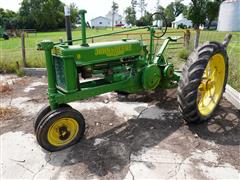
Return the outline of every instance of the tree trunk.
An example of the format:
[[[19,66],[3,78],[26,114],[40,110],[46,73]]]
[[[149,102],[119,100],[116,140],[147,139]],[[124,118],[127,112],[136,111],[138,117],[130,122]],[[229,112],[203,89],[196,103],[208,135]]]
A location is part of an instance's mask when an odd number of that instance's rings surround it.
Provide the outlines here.
[[[114,29],[114,23],[115,19],[114,18],[115,14],[113,10],[112,17],[112,32]]]
[[[196,32],[194,40],[194,49],[196,49],[197,48],[199,44],[200,31],[199,27],[197,30],[196,28]]]

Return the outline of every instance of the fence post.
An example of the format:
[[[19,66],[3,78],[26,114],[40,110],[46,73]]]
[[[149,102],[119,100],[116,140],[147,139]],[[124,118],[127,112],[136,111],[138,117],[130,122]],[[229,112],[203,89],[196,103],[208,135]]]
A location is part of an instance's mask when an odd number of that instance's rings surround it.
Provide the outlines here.
[[[188,49],[189,49],[190,45],[189,47],[190,42],[191,34],[190,30],[187,29],[184,33],[184,47]]]
[[[27,67],[26,58],[25,43],[25,35],[23,31],[21,35],[21,40],[22,54],[23,66],[26,67]]]
[[[198,47],[199,43],[200,33],[200,29],[196,29],[196,32],[194,40],[194,49],[196,49]]]

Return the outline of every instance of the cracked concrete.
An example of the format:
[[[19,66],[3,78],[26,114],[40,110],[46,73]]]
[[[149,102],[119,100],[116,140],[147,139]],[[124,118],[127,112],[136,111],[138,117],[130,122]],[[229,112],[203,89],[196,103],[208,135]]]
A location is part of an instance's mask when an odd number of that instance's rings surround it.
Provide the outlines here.
[[[212,119],[207,123],[189,126],[184,123],[177,109],[175,90],[136,95],[132,95],[122,102],[118,101],[115,93],[110,93],[83,101],[69,104],[74,108],[82,112],[86,120],[87,126],[85,136],[81,142],[65,150],[53,153],[49,153],[40,148],[36,141],[33,131],[32,122],[36,114],[43,105],[47,103],[46,94],[46,78],[32,78],[28,77],[20,78],[13,77],[12,91],[1,95],[1,107],[13,107],[18,109],[17,114],[13,114],[7,119],[0,119],[1,167],[1,179],[134,179],[239,179],[240,162],[239,157],[240,139],[240,112],[225,100],[222,100],[220,107]],[[8,80],[12,82],[10,78],[3,77]]]

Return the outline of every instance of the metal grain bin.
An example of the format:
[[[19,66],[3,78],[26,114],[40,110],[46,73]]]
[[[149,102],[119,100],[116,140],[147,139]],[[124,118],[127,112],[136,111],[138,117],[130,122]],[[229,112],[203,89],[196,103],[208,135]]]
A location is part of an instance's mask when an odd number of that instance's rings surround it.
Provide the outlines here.
[[[220,7],[218,23],[218,31],[240,31],[240,0],[227,0],[223,2]]]

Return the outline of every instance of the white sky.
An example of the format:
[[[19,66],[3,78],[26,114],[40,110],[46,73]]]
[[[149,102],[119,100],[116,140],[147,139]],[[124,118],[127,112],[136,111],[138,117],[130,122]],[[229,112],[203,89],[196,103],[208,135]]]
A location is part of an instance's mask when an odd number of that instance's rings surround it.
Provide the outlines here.
[[[111,10],[112,0],[60,0],[63,2],[68,5],[73,2],[74,3],[81,9],[86,9],[88,12],[85,19],[89,20],[98,16],[104,16],[109,12],[107,11]],[[9,9],[14,11],[18,10],[22,1],[23,0],[0,0],[0,7],[5,9]],[[119,6],[119,13],[122,15],[126,7],[130,6],[130,4],[131,0],[115,0],[115,2],[117,2]],[[154,8],[156,5],[157,0],[146,0],[147,6],[147,10],[150,12],[154,12]],[[160,0],[160,4],[164,7],[165,7],[169,4],[175,0]],[[184,0],[183,2],[184,4],[188,4],[191,0]]]

